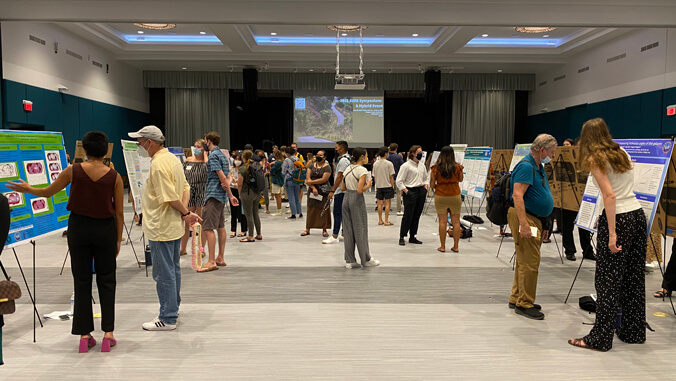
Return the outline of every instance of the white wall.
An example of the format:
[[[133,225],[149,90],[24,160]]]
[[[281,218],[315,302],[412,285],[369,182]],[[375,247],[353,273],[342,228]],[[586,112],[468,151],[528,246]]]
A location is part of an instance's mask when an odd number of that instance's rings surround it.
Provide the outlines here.
[[[545,107],[549,112],[581,104],[598,102],[672,87],[676,87],[676,29],[642,29],[628,33],[602,45],[588,49],[570,58],[566,65],[536,75],[536,90],[529,94],[529,115],[541,113]],[[640,48],[656,42],[660,43],[658,47],[642,52]],[[608,63],[606,59],[626,53],[626,58]],[[565,79],[554,82],[553,79],[562,75],[566,75]],[[589,70],[581,74],[578,70],[588,66]],[[547,85],[539,86],[543,81],[547,81]]]
[[[142,71],[114,59],[113,55],[97,45],[74,34],[54,24],[47,23],[3,22],[1,26],[2,30],[2,42],[3,78],[9,80],[56,91],[61,84],[69,88],[69,94],[88,99],[144,112],[149,111],[148,92],[143,87]],[[30,34],[46,41],[44,46],[28,39]],[[79,60],[66,54],[66,48],[80,55],[84,58]],[[103,64],[103,68],[95,67],[91,61],[96,61]],[[58,54],[54,53],[54,42],[58,42]],[[109,73],[106,73],[106,64],[109,64]]]

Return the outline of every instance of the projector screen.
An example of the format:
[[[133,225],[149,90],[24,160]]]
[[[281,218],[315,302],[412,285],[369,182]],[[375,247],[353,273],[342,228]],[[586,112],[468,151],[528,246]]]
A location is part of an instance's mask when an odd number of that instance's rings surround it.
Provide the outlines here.
[[[344,140],[348,142],[350,147],[378,148],[384,145],[384,99],[383,92],[356,91],[327,91],[322,92],[294,92],[294,126],[293,137],[299,148],[333,148],[337,141]]]

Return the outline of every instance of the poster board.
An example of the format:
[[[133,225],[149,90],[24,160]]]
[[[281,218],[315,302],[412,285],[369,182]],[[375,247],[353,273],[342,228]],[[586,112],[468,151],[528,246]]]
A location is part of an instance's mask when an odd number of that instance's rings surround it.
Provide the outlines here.
[[[650,232],[658,207],[673,150],[673,141],[669,139],[624,139],[615,141],[630,154],[634,165],[634,193],[646,215],[648,222],[647,231]],[[600,203],[602,197],[600,191],[592,182],[592,176],[589,176],[582,201],[576,221],[578,227],[591,231],[596,233],[596,225],[602,210]]]
[[[490,164],[492,152],[492,147],[470,147],[465,150],[464,165],[464,179],[461,185],[462,195],[468,196],[481,199],[486,189],[486,185]]]
[[[139,153],[139,147],[136,141],[121,140],[123,154],[129,182],[130,191],[134,200],[135,213],[140,214],[142,213],[142,197],[146,181],[150,171],[150,157],[142,157]]]
[[[70,185],[53,196],[48,198],[35,196],[12,191],[6,187],[6,182],[22,179],[34,187],[41,188],[49,186],[68,165],[62,136],[60,132],[0,130],[0,191],[9,199],[10,213],[10,229],[5,248],[12,248],[49,235],[61,232],[67,228],[70,212],[66,209],[69,198]]]
[[[455,159],[456,163],[463,165],[464,164],[465,150],[466,150],[468,145],[466,144],[450,144],[450,146],[454,149]]]
[[[511,164],[510,162],[509,172],[513,171],[514,167],[526,156],[530,153],[530,148],[531,144],[527,144],[517,144],[514,149]]]
[[[192,152],[191,148],[183,148],[184,154],[186,158],[187,158],[192,156]]]
[[[496,180],[501,177],[504,173],[509,172],[509,167],[511,163],[514,151],[512,150],[504,150],[506,149],[498,150],[494,149],[492,153],[490,164],[491,170],[490,176],[487,180],[487,184],[486,189],[489,190],[494,186]]]
[[[579,209],[587,182],[588,172],[581,170],[579,163],[579,147],[569,146],[557,147],[552,161],[544,166],[551,192],[553,196],[555,208],[561,208],[577,212]]]
[[[81,163],[85,161],[85,152],[83,148],[82,141],[77,140],[76,143],[75,154],[73,160],[73,164],[77,163]],[[104,165],[109,166],[111,161],[114,145],[113,143],[108,143],[108,150],[105,156],[103,161]]]
[[[676,237],[676,149],[672,151],[672,155],[669,163],[662,193],[655,217],[653,228],[660,232],[662,235]]]
[[[184,150],[184,148],[180,147],[168,147],[168,151],[176,156],[181,162],[181,164],[184,164],[186,160],[186,156]]]

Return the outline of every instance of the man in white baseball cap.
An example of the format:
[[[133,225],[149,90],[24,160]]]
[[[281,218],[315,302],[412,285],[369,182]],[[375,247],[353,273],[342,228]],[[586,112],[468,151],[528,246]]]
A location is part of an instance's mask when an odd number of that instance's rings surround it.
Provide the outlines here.
[[[190,187],[185,177],[183,168],[179,159],[164,147],[165,138],[159,128],[153,125],[144,127],[135,133],[129,133],[129,136],[138,140],[140,150],[145,150],[151,158],[151,165],[142,200],[143,222],[143,231],[149,242],[153,266],[152,272],[156,285],[160,306],[160,313],[155,319],[142,325],[144,330],[163,331],[176,329],[176,324],[180,302],[181,273],[180,266],[180,242],[184,232],[183,222],[192,225],[202,219],[187,209],[190,193]]]

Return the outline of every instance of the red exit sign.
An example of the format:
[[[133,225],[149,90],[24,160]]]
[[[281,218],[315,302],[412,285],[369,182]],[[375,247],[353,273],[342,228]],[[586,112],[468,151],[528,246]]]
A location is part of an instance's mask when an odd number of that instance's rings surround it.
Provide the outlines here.
[[[676,115],[676,105],[669,105],[671,106],[667,106],[667,116],[672,116]]]

